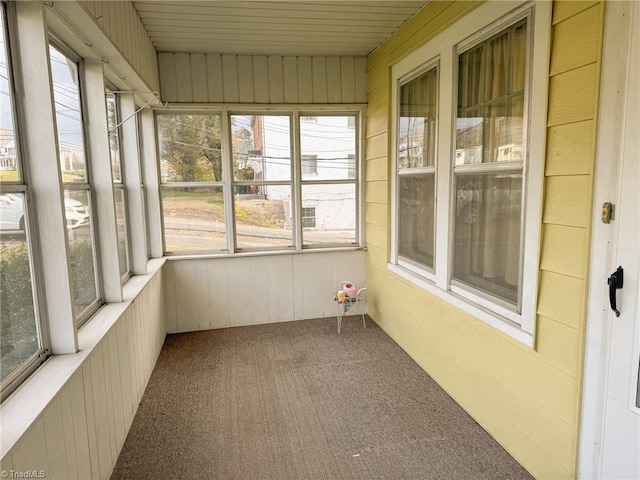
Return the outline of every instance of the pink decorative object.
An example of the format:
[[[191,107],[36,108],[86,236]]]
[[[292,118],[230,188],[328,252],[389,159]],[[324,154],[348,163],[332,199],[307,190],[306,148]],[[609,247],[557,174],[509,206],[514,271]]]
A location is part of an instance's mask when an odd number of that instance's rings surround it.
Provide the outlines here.
[[[367,289],[363,288],[357,289],[355,285],[351,282],[347,281],[343,281],[341,284],[341,290],[345,292],[348,297],[354,298],[358,298],[360,294],[361,293]]]

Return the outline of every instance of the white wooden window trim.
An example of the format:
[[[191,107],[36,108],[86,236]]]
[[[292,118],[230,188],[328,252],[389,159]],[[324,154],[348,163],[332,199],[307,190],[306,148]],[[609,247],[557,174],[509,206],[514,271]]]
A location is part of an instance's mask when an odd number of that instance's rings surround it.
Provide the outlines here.
[[[551,3],[542,1],[523,2],[487,2],[424,45],[413,51],[392,67],[392,91],[391,166],[394,173],[391,186],[391,241],[390,270],[529,346],[533,346],[535,323],[543,185],[543,170],[546,136],[546,121],[551,12]],[[528,109],[525,113],[528,160],[523,169],[525,191],[522,210],[524,216],[522,241],[524,246],[521,271],[521,315],[505,304],[452,284],[452,242],[454,218],[453,163],[454,125],[457,90],[456,72],[457,52],[507,27],[519,18],[526,16],[528,9],[532,9],[529,25],[530,64],[527,77]],[[436,152],[436,250],[433,273],[399,260],[397,250],[397,143],[399,82],[439,60],[438,126]],[[456,173],[482,172],[485,166],[456,166]],[[518,161],[496,167],[506,171],[520,168]],[[484,29],[478,29],[478,25],[486,25]],[[476,32],[469,37],[467,32]]]
[[[122,296],[121,277],[119,269],[119,263],[112,260],[119,258],[116,223],[116,218],[109,143],[103,66],[103,62],[99,60],[85,60],[84,64],[85,100],[89,117],[91,121],[85,124],[90,155],[86,156],[92,175],[91,179],[96,201],[92,208],[92,212],[97,226],[99,250],[97,270],[101,273],[104,298],[108,303],[115,303],[122,302]]]
[[[139,113],[140,117],[142,148],[142,171],[146,195],[146,209],[148,224],[149,245],[151,258],[159,258],[163,257],[163,234],[160,192],[160,188],[157,153],[154,112],[150,109],[144,109]]]
[[[143,219],[145,214],[140,163],[141,159],[138,144],[138,124],[134,115],[136,108],[133,94],[116,94],[116,99],[120,108],[121,118],[129,119],[121,125],[121,148],[122,152],[121,165],[127,198],[128,216],[128,227],[131,258],[130,267],[134,275],[143,275],[147,273],[146,230],[144,221],[129,221],[133,219]]]
[[[221,115],[221,145],[223,182],[215,182],[215,186],[222,186],[224,192],[227,251],[214,251],[198,253],[172,254],[174,258],[215,258],[233,255],[260,254],[325,251],[329,250],[360,249],[364,242],[364,189],[362,179],[364,175],[364,153],[361,148],[364,143],[364,131],[362,127],[366,113],[366,107],[358,104],[333,106],[274,104],[269,106],[240,104],[223,106],[206,104],[190,104],[187,109],[179,104],[173,104],[154,109],[151,115],[155,127],[155,116],[165,114],[198,114]],[[230,150],[231,129],[230,116],[243,114],[266,115],[288,115],[292,120],[290,132],[293,164],[291,181],[236,182],[232,176],[232,156]],[[234,184],[244,184],[292,185],[293,219],[295,227],[293,233],[293,242],[291,247],[244,248],[239,250],[236,245],[233,194]],[[358,117],[355,136],[356,156],[356,179],[305,181],[301,179],[299,120],[301,114],[354,115]],[[320,246],[302,247],[301,201],[301,186],[308,183],[315,184],[354,184],[356,193],[355,244],[324,244]],[[154,240],[154,235],[159,235],[159,243],[162,253],[159,257],[164,256],[164,230],[160,205],[160,167],[156,133],[146,132],[143,125],[144,164],[145,180],[153,160],[153,178],[146,181],[150,190],[156,185],[158,218],[157,222],[151,218],[154,212],[149,212],[149,234],[152,251],[157,247],[158,239]],[[148,152],[147,135],[153,135],[155,157],[151,159]],[[156,199],[148,195],[147,200],[150,210]],[[165,184],[165,186],[179,186],[178,183]],[[191,182],[182,186],[194,186]],[[146,119],[142,116],[141,125]],[[207,186],[206,182],[197,185]]]
[[[56,160],[38,163],[38,168],[31,168],[28,164],[30,190],[33,197],[38,221],[32,233],[36,244],[48,246],[40,251],[41,261],[40,272],[45,289],[46,321],[50,336],[52,354],[76,353],[78,349],[76,334],[75,315],[71,291],[71,276],[68,262],[67,235],[64,213],[61,171]],[[45,26],[43,7],[40,3],[15,2],[16,15],[18,56],[20,60],[20,78],[22,90],[21,106],[23,112],[38,112],[38,115],[24,115],[21,124],[22,141],[26,144],[29,156],[27,162],[32,159],[56,159],[58,154],[56,138],[54,104],[50,84],[51,80],[48,59],[48,38]]]

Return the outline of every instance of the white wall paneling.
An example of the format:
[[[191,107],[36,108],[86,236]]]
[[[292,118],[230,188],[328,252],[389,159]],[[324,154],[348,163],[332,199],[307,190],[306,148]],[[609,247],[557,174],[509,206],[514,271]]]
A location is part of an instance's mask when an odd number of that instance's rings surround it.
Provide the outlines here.
[[[79,3],[87,14],[93,21],[108,36],[110,40],[126,58],[129,63],[151,89],[157,90],[159,82],[156,51],[134,7],[132,2],[94,1],[81,0]]]
[[[125,302],[105,306],[79,333],[80,352],[76,354],[55,356],[44,365],[11,396],[3,404],[1,422],[2,470],[27,471],[44,471],[47,478],[109,478],[122,447],[165,337],[162,270],[163,260],[155,260],[149,267],[150,275],[132,277],[124,288]]]
[[[326,317],[336,316],[336,305],[333,298],[342,280],[350,280],[360,287],[365,286],[366,272],[366,252],[362,250],[346,251],[308,252],[301,253],[192,259],[169,259],[164,272],[164,294],[167,332],[172,333]]]
[[[213,54],[160,52],[158,56],[160,72],[161,96],[164,102],[197,103],[289,103],[293,104],[366,103],[366,57],[282,56],[240,55],[219,55]]]

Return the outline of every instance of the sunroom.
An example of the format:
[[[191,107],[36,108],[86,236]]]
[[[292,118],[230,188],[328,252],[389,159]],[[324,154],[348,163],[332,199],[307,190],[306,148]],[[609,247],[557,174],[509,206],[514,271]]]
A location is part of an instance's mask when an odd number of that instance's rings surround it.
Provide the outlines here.
[[[0,160],[1,468],[3,477],[110,478],[155,368],[180,335],[200,331],[204,338],[230,338],[238,353],[246,341],[235,338],[252,328],[262,336],[328,327],[330,343],[315,346],[342,358],[354,334],[381,335],[425,372],[524,469],[536,478],[638,478],[640,442],[638,247],[639,9],[635,2],[581,1],[280,1],[2,1],[0,80]],[[363,292],[349,313],[364,315],[336,330],[337,292],[348,280]],[[362,478],[377,476],[365,446],[348,461],[363,462]],[[194,369],[211,364],[189,348],[183,350]],[[352,477],[352,470],[324,470],[324,478]],[[412,474],[405,463],[389,466],[400,477]],[[315,419],[320,429],[332,419]]]

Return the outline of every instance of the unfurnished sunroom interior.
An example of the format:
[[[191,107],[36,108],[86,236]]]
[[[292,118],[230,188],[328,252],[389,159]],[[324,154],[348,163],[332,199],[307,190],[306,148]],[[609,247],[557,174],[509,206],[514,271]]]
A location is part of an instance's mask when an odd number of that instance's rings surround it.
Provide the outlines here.
[[[346,279],[365,291],[351,313],[364,313],[529,473],[537,478],[640,478],[640,323],[638,319],[638,152],[640,9],[635,1],[594,1],[55,1],[2,2],[0,65],[0,246],[1,460],[3,473],[45,472],[48,478],[110,478],[164,343],[173,334],[298,321],[323,319],[334,329],[339,306],[334,296]]]

